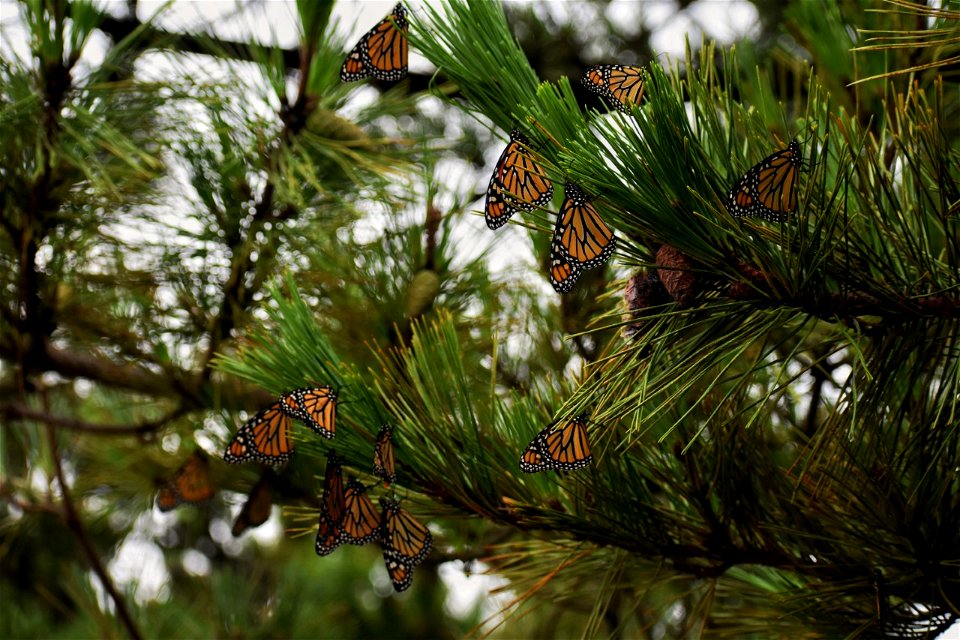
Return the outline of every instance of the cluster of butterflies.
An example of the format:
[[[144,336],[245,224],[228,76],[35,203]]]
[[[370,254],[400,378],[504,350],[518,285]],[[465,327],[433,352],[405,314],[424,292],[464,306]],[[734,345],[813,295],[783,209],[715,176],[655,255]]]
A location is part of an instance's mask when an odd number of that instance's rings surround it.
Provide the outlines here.
[[[342,475],[343,459],[332,450],[328,454],[315,551],[323,557],[344,543],[360,545],[376,540],[380,541],[387,570],[396,591],[403,591],[412,584],[413,569],[430,551],[432,544],[430,531],[415,519],[393,499],[381,498],[382,511],[378,513],[366,493],[367,489],[354,477],[345,486]],[[324,438],[334,439],[337,395],[330,386],[296,388],[281,395],[277,401],[259,412],[239,429],[227,447],[224,458],[227,462],[236,463],[251,460],[269,464],[285,462],[293,452],[289,431],[292,419],[299,420]],[[395,463],[391,428],[385,424],[380,430],[375,441],[372,473],[382,479],[386,488],[396,480]]]
[[[381,511],[377,511],[367,493],[367,488],[354,477],[350,478],[345,486],[342,473],[343,459],[330,449],[325,472],[319,526],[315,547],[318,555],[326,556],[345,543],[359,546],[379,539],[387,572],[396,591],[405,591],[412,583],[414,567],[421,563],[432,549],[432,537],[428,528],[418,521],[393,498],[380,497]],[[385,488],[396,479],[391,440],[391,428],[385,424],[378,435],[374,453],[374,474],[382,478]]]
[[[156,504],[160,511],[167,512],[184,503],[201,503],[212,498],[215,492],[215,487],[210,476],[208,459],[202,451],[197,450],[184,462],[171,479],[162,485],[157,493]],[[261,525],[269,518],[273,504],[272,491],[272,482],[273,472],[268,468],[251,490],[232,527],[233,536],[239,536],[249,529]]]

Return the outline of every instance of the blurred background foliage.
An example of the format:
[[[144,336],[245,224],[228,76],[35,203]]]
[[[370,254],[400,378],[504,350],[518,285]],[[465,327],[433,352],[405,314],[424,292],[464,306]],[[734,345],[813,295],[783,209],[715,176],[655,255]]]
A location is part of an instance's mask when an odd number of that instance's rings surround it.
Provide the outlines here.
[[[411,5],[412,73],[399,84],[341,84],[337,69],[353,42],[391,6],[363,11],[361,25],[341,24],[331,2],[237,3],[225,17],[187,20],[186,2],[26,0],[0,3],[0,209],[0,635],[7,637],[456,637],[470,632],[507,637],[933,637],[960,617],[960,512],[956,468],[960,419],[960,149],[958,143],[960,16],[955,7],[863,0],[724,3],[742,31],[721,29],[708,0],[651,2],[424,3]],[[295,427],[296,455],[271,481],[274,506],[268,522],[236,537],[230,529],[262,469],[224,464],[219,456],[238,425],[285,389],[319,381],[342,389],[336,448],[368,483],[373,437],[384,420],[397,426],[399,496],[434,532],[436,545],[406,594],[394,594],[376,546],[342,548],[324,559],[312,553],[327,443]],[[528,133],[556,185],[571,178],[588,189],[620,240],[616,259],[560,298],[547,285],[551,213],[527,213],[493,235],[479,216],[490,172],[513,125]],[[795,136],[809,155],[797,215],[783,226],[730,218],[721,202],[738,175]],[[543,425],[581,410],[591,411],[595,466],[578,473],[520,476],[516,459]],[[615,114],[577,81],[585,67],[601,62],[649,65],[647,102],[631,116]],[[153,505],[157,490],[197,448],[209,453],[215,498],[163,514]],[[295,44],[280,42],[266,25],[282,10],[295,17]],[[684,275],[684,292],[662,289],[671,269]],[[664,34],[689,41],[665,56]]]

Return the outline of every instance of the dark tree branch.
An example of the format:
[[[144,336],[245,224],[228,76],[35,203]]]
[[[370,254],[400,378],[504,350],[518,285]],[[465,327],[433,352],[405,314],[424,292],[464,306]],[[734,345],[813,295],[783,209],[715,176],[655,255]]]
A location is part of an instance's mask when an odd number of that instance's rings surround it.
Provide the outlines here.
[[[90,540],[74,506],[68,485],[65,480],[59,453],[56,432],[52,425],[48,425],[47,431],[48,439],[57,479],[61,489],[64,509],[64,519],[77,538],[87,557],[92,569],[98,577],[105,590],[110,596],[115,605],[117,614],[127,631],[129,636],[135,640],[140,640],[142,636],[129,613],[124,600],[120,595],[100,560],[97,552]]]
[[[0,408],[0,412],[10,418],[17,419],[35,420],[59,428],[99,435],[143,435],[157,431],[169,422],[184,414],[185,410],[179,407],[159,419],[134,425],[108,425],[96,424],[35,410],[20,403],[13,403]]]

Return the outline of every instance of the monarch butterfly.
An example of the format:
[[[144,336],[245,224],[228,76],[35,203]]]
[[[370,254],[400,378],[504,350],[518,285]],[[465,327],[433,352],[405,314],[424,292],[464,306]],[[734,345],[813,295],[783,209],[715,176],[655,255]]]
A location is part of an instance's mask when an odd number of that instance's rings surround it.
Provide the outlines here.
[[[345,509],[341,528],[342,532],[342,542],[358,545],[362,545],[372,541],[378,537],[380,526],[380,516],[366,492],[366,488],[355,478],[351,478],[348,482],[344,493]]]
[[[565,255],[557,240],[554,239],[551,249],[551,262],[549,272],[550,281],[556,291],[562,294],[571,291],[574,285],[584,270],[581,264],[571,260]]]
[[[232,527],[232,533],[236,538],[249,529],[257,527],[266,522],[271,513],[273,501],[271,485],[273,472],[268,469],[250,492],[247,500],[243,506]]]
[[[395,501],[382,497],[380,502],[383,507],[381,519],[381,544],[386,568],[396,591],[401,592],[405,590],[412,584],[413,570],[429,552],[432,544],[432,537],[428,529],[417,521]]]
[[[356,81],[368,76],[384,81],[397,81],[406,76],[408,61],[408,44],[406,35],[408,28],[405,9],[401,3],[397,3],[390,14],[376,25],[362,37],[344,61],[340,71],[340,76],[343,81]]]
[[[770,155],[747,171],[736,183],[727,198],[727,208],[734,217],[752,216],[775,222],[785,221],[788,213],[794,211],[797,206],[796,190],[798,173],[803,163],[801,146],[794,140],[788,144],[787,148]]]
[[[392,438],[392,429],[389,425],[383,424],[376,438],[375,445],[373,463],[373,474],[383,479],[385,487],[396,481],[395,465]]]
[[[184,502],[196,503],[209,499],[214,495],[214,488],[209,473],[209,464],[205,454],[198,450],[193,453],[180,467],[172,479],[159,489],[156,500],[156,504],[161,511],[169,511]]]
[[[563,423],[556,422],[548,426],[535,436],[523,453],[520,460],[520,470],[526,473],[534,473],[550,469],[565,471],[572,471],[589,465],[592,460],[586,430],[586,416],[581,414]]]
[[[395,501],[388,498],[381,498],[380,503],[383,509],[381,516],[381,541],[385,550],[389,550],[400,559],[412,566],[419,565],[432,548],[432,536],[429,530],[404,509]]]
[[[586,195],[577,185],[567,182],[564,187],[565,199],[558,214],[553,237],[553,246],[563,256],[585,268],[593,268],[601,265],[607,261],[615,249],[616,238],[587,199]]]
[[[518,211],[529,211],[547,204],[553,197],[553,185],[545,176],[543,171],[529,153],[529,142],[518,129],[512,129],[510,136],[510,142],[502,153],[497,163],[488,187],[485,205],[485,219],[488,227],[493,230],[500,228]]]
[[[342,541],[342,531],[341,527],[346,507],[342,474],[343,459],[332,450],[327,455],[328,459],[324,476],[324,486],[321,502],[318,533],[315,548],[318,555],[324,556],[334,551]]]
[[[336,392],[329,386],[314,388],[301,388],[283,394],[280,398],[280,407],[285,414],[303,422],[314,431],[325,438],[332,439],[335,435],[336,404],[337,396]]]
[[[268,464],[278,464],[287,460],[293,451],[293,447],[289,437],[290,419],[281,409],[282,402],[277,402],[260,411],[240,428],[227,447],[224,458],[228,463],[237,463],[252,460]]]
[[[616,64],[602,64],[587,68],[581,80],[585,87],[612,101],[621,112],[630,113],[630,106],[639,104],[644,92],[643,68],[634,66],[624,66]]]

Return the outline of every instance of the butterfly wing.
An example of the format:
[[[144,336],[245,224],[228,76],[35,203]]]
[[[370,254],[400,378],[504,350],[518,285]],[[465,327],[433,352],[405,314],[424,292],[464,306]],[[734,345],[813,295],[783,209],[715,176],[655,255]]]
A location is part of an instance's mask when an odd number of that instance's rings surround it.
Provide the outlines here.
[[[278,464],[288,460],[294,448],[289,437],[290,419],[281,409],[281,403],[277,402],[262,410],[241,427],[227,447],[224,458],[228,463],[237,463],[252,460],[268,464]]]
[[[266,473],[252,489],[232,527],[232,533],[236,538],[249,529],[260,526],[269,519],[273,504],[271,483]]]
[[[332,450],[327,453],[328,459],[324,476],[324,487],[321,499],[321,506],[318,532],[315,548],[318,555],[327,555],[335,550],[342,541],[342,532],[341,527],[345,512],[345,501],[342,468],[343,459]]]
[[[165,512],[169,511],[175,508],[180,502],[179,498],[171,485],[168,484],[161,487],[158,491],[156,499],[156,504],[160,511]]]
[[[585,268],[593,268],[604,264],[612,254],[615,248],[615,238],[612,232],[603,221],[583,192],[574,183],[566,183],[565,188],[565,199],[558,214],[554,234],[554,242],[565,256]]]
[[[535,436],[523,453],[520,460],[520,470],[526,473],[534,473],[550,469],[570,471],[582,468],[590,464],[592,460],[586,429],[586,417],[578,416],[563,423],[555,423],[548,426]]]
[[[382,81],[395,81],[401,79],[407,75],[408,53],[406,9],[399,2],[394,8],[391,14],[381,21],[364,35],[344,61],[340,71],[340,76],[343,81],[352,81],[362,79],[368,75]]]
[[[644,89],[643,71],[642,67],[611,64],[595,65],[587,69],[582,78],[582,82],[586,87],[613,102],[621,112],[630,113],[631,106],[639,104],[642,98]]]
[[[362,545],[377,539],[380,531],[380,515],[375,508],[363,485],[355,479],[351,479],[347,484],[344,495],[345,499],[345,512],[342,524],[342,541],[356,545]]]
[[[377,436],[375,444],[373,463],[373,474],[384,480],[384,485],[388,486],[396,481],[395,464],[392,437],[392,429],[389,425],[383,424]]]
[[[180,499],[185,502],[200,502],[211,498],[214,494],[214,487],[210,477],[208,460],[205,455],[198,451],[191,456],[181,468],[173,481],[174,487]]]
[[[406,561],[390,548],[383,547],[383,555],[386,569],[396,591],[400,592],[404,591],[411,586],[413,577],[414,565]]]
[[[549,271],[549,277],[552,285],[557,292],[563,294],[572,290],[574,285],[584,270],[581,264],[571,260],[567,257],[557,241],[556,237],[551,247],[551,261]]]
[[[381,519],[381,542],[385,548],[390,549],[399,558],[412,566],[419,564],[426,556],[432,548],[432,536],[429,530],[396,502],[386,498],[381,498],[381,504],[383,508]]]
[[[498,161],[488,187],[485,211],[485,218],[489,228],[496,229],[505,224],[513,214],[519,211],[529,211],[547,204],[553,198],[553,188],[551,182],[529,152],[529,142],[518,129],[512,129],[511,139]]]
[[[794,211],[797,206],[796,188],[799,171],[802,165],[802,150],[795,139],[784,149],[769,156],[749,170],[735,185],[728,196],[727,207],[731,214],[737,217],[752,216],[775,222],[785,221],[788,213]]]
[[[284,413],[303,422],[314,431],[325,438],[332,439],[335,435],[336,402],[337,396],[336,392],[329,386],[314,388],[301,388],[283,394],[280,399],[280,406]]]

